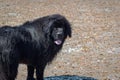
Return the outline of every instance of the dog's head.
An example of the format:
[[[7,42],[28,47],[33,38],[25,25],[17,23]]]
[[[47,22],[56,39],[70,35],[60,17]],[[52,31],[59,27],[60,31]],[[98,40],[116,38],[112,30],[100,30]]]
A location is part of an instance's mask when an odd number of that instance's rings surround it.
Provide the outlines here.
[[[49,34],[51,38],[56,45],[61,45],[67,37],[68,35],[70,38],[72,33],[70,24],[66,18],[58,14],[54,14],[56,15],[47,16],[47,23],[46,24],[48,25],[43,28],[44,32]]]

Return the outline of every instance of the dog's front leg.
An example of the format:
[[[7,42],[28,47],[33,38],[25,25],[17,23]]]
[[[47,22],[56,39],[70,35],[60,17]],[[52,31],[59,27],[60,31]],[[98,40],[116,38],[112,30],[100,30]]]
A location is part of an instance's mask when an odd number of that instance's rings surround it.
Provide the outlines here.
[[[34,67],[30,65],[28,65],[27,68],[28,73],[27,78],[27,80],[35,80],[34,77]]]
[[[44,73],[45,65],[41,65],[43,66],[37,66],[36,69],[36,74],[37,80],[44,80]]]

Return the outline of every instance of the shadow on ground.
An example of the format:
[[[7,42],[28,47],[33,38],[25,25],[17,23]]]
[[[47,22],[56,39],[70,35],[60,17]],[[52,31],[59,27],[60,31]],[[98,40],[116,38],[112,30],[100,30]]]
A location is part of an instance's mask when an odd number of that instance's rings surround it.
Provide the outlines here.
[[[61,76],[56,76],[46,77],[45,80],[98,80],[90,77],[81,76],[71,75],[73,76],[69,75],[65,75]]]

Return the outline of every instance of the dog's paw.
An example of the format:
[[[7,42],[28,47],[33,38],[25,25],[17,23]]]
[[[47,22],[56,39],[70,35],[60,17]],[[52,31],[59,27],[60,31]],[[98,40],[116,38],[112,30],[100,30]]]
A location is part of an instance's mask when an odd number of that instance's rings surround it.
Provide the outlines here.
[[[35,80],[35,78],[28,77],[27,80]]]

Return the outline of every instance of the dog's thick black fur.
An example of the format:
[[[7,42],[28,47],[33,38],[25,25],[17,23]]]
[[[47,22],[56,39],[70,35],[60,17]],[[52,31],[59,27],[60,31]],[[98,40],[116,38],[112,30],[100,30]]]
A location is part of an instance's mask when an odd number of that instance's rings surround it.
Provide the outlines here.
[[[71,37],[71,28],[70,24],[67,19],[63,16],[58,14],[54,14],[54,15],[47,16],[37,19],[33,21],[29,21],[23,24],[23,25],[11,27],[12,26],[4,26],[0,28],[0,67],[0,71],[3,72],[3,75],[0,74],[0,77],[3,76],[7,79],[5,80],[15,80],[19,63],[22,63],[27,64],[28,69],[28,73],[27,80],[35,80],[33,76],[34,72],[34,69],[36,69],[36,76],[37,80],[43,80],[44,69],[47,63],[51,62],[58,52],[60,51],[67,36]]]

